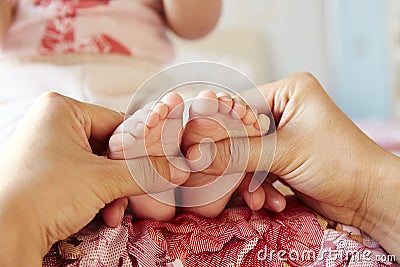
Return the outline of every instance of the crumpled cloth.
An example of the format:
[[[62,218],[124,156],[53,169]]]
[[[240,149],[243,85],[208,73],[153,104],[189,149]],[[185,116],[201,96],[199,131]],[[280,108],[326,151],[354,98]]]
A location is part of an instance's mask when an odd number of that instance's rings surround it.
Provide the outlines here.
[[[212,219],[189,213],[181,213],[170,223],[151,220],[133,221],[131,214],[125,216],[121,225],[115,228],[106,227],[100,218],[96,219],[78,233],[54,245],[43,260],[43,266],[200,266],[347,266],[400,266],[393,262],[394,257],[386,253],[378,244],[363,232],[355,228],[331,222],[310,210],[294,197],[290,195],[287,199],[287,208],[280,214],[263,209],[255,212],[246,207],[227,208],[218,218]]]

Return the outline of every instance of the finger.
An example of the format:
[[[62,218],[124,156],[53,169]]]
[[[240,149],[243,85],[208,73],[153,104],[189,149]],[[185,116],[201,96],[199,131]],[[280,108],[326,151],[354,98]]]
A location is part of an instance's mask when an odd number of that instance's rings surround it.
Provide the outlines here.
[[[203,172],[207,174],[215,175],[219,175],[223,173],[228,174],[242,172],[269,171],[274,158],[275,140],[274,136],[270,135],[261,137],[235,138],[225,139],[214,144],[204,143],[194,145],[188,149],[187,157],[191,162],[191,168],[203,169],[204,162],[198,159],[199,154],[206,159],[207,163],[212,162]],[[199,161],[200,166],[193,166]]]
[[[107,226],[112,227],[116,227],[121,224],[124,214],[128,204],[128,200],[125,196],[124,198],[117,199],[112,202],[108,204],[102,209],[101,213],[104,221]]]
[[[51,123],[55,123],[58,127],[60,131],[64,131],[70,127],[76,130],[82,131],[84,129],[87,139],[91,138],[101,142],[107,142],[109,137],[117,126],[124,120],[124,114],[95,105],[81,102],[54,92],[49,92],[40,96],[27,114],[28,115],[24,118],[29,121],[34,121],[33,125],[36,127],[43,125],[47,126]],[[71,122],[66,123],[67,119]]]
[[[104,203],[108,203],[116,199],[129,196],[141,195],[147,193],[156,193],[170,190],[183,183],[189,178],[189,173],[170,165],[167,159],[162,157],[142,157],[137,159],[125,160],[113,160],[96,156],[96,164],[91,164],[87,170],[91,174],[85,177],[88,177],[88,182],[94,185],[98,195],[103,196]],[[188,169],[188,167],[183,168]]]
[[[266,114],[269,116],[271,113],[275,123],[277,126],[281,119],[282,115],[290,96],[295,88],[294,86],[288,86],[288,80],[293,78],[290,76],[278,81],[262,85],[258,87],[252,88],[241,93],[241,96],[246,99],[246,100],[251,107],[258,111],[259,114]]]
[[[201,172],[212,175],[219,175],[223,173],[228,174],[240,172],[252,172],[263,171],[277,174],[281,177],[285,177],[291,169],[288,165],[301,165],[305,154],[308,150],[304,150],[304,142],[298,139],[295,129],[289,128],[281,129],[277,134],[271,134],[260,137],[234,138],[226,139],[213,143],[204,143],[191,146],[188,150],[187,157],[191,162],[191,168],[204,169],[204,161],[198,160],[199,151],[207,163],[207,168]],[[198,162],[201,166],[192,166],[194,165]]]
[[[265,181],[262,185],[263,190],[264,188],[265,196],[265,200],[264,207],[268,209],[276,212],[280,212],[284,210],[286,206],[286,198],[277,190],[273,187],[273,185]]]
[[[263,207],[265,200],[265,196],[264,189],[261,187],[257,188],[255,191],[250,193],[248,189],[253,175],[252,173],[247,173],[244,179],[238,188],[238,192],[242,197],[251,210],[255,211],[260,209]]]

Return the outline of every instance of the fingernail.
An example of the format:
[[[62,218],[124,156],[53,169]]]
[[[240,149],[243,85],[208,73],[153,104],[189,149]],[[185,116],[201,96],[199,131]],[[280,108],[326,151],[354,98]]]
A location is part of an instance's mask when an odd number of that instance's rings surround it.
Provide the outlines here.
[[[211,143],[202,143],[198,145],[199,146],[193,148],[188,151],[188,155],[189,162],[188,162],[193,172],[194,171],[202,171],[209,167],[212,163],[215,157],[215,144]]]
[[[248,204],[251,210],[254,211],[255,211],[254,206],[253,198],[253,194],[249,193],[251,192],[246,191],[246,194],[248,194],[249,202]]]
[[[121,208],[119,212],[119,218],[118,225],[121,224],[122,221],[124,216],[125,210],[125,209],[121,207]]]
[[[198,146],[193,146],[189,148],[187,154],[187,158],[192,161],[198,160],[201,156],[200,147]]]
[[[199,147],[199,149],[203,159],[210,164],[211,164],[213,160],[215,157],[215,144],[213,143],[201,143]]]
[[[270,201],[269,205],[270,204],[272,209],[277,212],[281,212],[283,209],[283,204],[278,198],[272,197],[271,197]]]
[[[176,185],[180,185],[186,181],[189,177],[189,173],[185,172],[174,167],[170,165],[171,184],[172,183]]]

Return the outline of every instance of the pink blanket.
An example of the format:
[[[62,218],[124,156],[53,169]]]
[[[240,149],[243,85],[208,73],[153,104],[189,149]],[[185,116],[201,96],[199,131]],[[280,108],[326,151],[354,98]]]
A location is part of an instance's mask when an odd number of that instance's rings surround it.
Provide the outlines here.
[[[178,215],[172,222],[166,223],[149,220],[133,222],[131,215],[126,215],[121,225],[116,228],[110,228],[103,225],[101,219],[97,219],[75,235],[54,245],[44,260],[43,266],[398,266],[393,263],[394,256],[389,255],[371,238],[357,229],[336,223],[332,223],[308,209],[294,197],[290,195],[287,199],[287,208],[280,214],[264,210],[253,212],[245,207],[227,208],[217,219],[210,219],[187,213]]]

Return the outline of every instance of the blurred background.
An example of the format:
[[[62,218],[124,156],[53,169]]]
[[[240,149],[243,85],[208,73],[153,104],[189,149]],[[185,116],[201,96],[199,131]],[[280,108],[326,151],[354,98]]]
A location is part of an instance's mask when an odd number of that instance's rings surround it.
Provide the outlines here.
[[[394,0],[245,0],[225,0],[221,19],[216,29],[207,37],[198,41],[186,41],[174,39],[177,46],[176,63],[192,60],[210,60],[227,64],[242,71],[259,84],[279,79],[291,73],[304,70],[310,72],[316,76],[337,104],[371,136],[393,150],[400,150],[400,134],[398,121],[400,114],[400,0]]]

